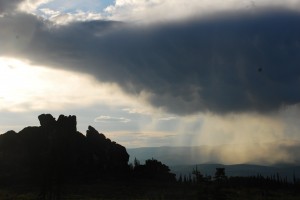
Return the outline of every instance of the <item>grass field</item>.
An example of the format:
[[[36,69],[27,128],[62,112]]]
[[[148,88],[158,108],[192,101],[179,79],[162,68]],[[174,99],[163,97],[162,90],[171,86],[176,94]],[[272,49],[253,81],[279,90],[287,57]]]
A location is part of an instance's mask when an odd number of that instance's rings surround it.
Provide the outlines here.
[[[300,200],[300,195],[296,191],[291,189],[279,190],[265,190],[258,188],[217,188],[212,185],[206,185],[202,186],[198,185],[181,184],[175,183],[172,184],[152,182],[133,182],[129,183],[121,182],[110,182],[106,183],[102,183],[83,185],[78,184],[74,185],[71,184],[62,186],[61,191],[61,199],[68,200],[90,200],[113,199],[136,199],[147,200],[181,199],[187,199],[227,200]],[[17,186],[13,187],[2,187],[0,190],[0,200],[31,200],[38,199],[39,189],[38,187],[28,186]]]

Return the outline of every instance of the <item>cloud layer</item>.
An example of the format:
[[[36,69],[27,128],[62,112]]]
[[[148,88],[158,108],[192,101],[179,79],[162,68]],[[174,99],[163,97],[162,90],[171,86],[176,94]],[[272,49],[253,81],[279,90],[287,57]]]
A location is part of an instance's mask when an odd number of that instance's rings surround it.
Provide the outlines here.
[[[0,0],[0,14],[5,13],[3,12],[8,12],[14,10],[19,3],[23,1],[21,0],[9,0],[11,1],[5,0]]]
[[[143,22],[155,22],[160,21],[181,20],[185,18],[192,18],[196,16],[200,16],[213,15],[217,13],[240,10],[247,11],[252,11],[254,12],[258,9],[263,9],[272,7],[275,8],[284,8],[296,10],[299,10],[300,2],[296,0],[249,0],[225,0],[227,1],[219,0],[188,0],[190,1],[174,0],[170,1],[166,0],[116,0],[114,5],[108,6],[105,10],[108,15],[109,13],[109,18],[115,20],[123,20]]]
[[[237,12],[211,16],[205,19],[195,18],[180,22],[165,23],[148,25],[134,25],[126,23],[110,21],[102,21],[76,22],[61,26],[56,26],[35,16],[22,13],[8,14],[0,18],[0,36],[3,40],[0,49],[0,55],[4,56],[19,57],[28,59],[33,63],[42,63],[46,66],[59,68],[91,74],[101,82],[117,83],[123,90],[132,95],[141,97],[146,101],[156,107],[162,108],[170,112],[180,114],[190,114],[200,112],[211,112],[220,114],[246,112],[259,112],[264,113],[278,110],[281,106],[298,104],[300,100],[300,67],[300,16],[298,12],[283,9],[279,10],[266,9],[255,12]],[[15,4],[7,4],[5,8]]]

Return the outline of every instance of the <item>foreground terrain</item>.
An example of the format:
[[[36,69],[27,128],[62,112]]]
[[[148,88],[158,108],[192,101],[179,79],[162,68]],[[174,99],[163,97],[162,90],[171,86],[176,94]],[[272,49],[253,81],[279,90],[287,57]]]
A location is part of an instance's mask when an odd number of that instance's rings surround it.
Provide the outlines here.
[[[51,198],[54,199],[83,200],[118,199],[195,199],[224,199],[257,200],[262,199],[277,200],[295,200],[300,199],[300,195],[298,191],[292,188],[286,189],[267,189],[251,187],[247,188],[248,187],[231,188],[229,187],[219,188],[215,185],[204,185],[177,183],[168,184],[164,183],[154,182],[118,182],[106,181],[108,182],[102,183],[67,185],[62,186],[61,190],[61,194],[59,198]],[[39,193],[40,191],[38,187],[23,186],[19,185],[19,186],[0,188],[0,200],[28,200],[39,199]]]
[[[180,174],[176,177],[167,165],[153,158],[145,160],[144,164],[135,158],[133,163],[128,163],[130,157],[125,147],[112,141],[90,125],[85,135],[77,131],[76,116],[61,116],[56,120],[51,114],[43,114],[39,116],[40,127],[27,127],[19,132],[9,131],[0,136],[0,200],[59,200],[64,199],[68,200],[127,199],[226,199],[236,199],[240,200],[247,199],[276,199],[293,200],[300,199],[300,181],[294,173],[290,179],[286,176],[282,176],[278,173],[267,176],[259,174],[252,176],[227,175],[226,166],[222,165],[215,165],[215,175],[204,175],[205,171],[203,166],[192,168],[188,172]]]

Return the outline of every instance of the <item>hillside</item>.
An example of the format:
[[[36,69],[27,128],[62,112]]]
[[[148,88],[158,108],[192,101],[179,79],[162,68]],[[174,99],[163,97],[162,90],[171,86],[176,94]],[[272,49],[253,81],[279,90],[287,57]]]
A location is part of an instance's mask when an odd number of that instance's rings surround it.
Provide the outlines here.
[[[214,152],[221,151],[222,148],[226,148],[225,144],[222,146],[217,146],[215,150],[212,150],[212,147],[207,146],[187,147],[151,147],[141,148],[127,149],[127,151],[130,155],[130,163],[135,158],[142,161],[147,158],[152,157],[156,159],[160,160],[170,166],[171,171],[178,176],[181,174],[184,175],[192,174],[191,173],[196,166],[203,174],[212,175],[214,174],[217,167],[225,167],[227,176],[255,176],[259,174],[265,176],[272,176],[275,174],[279,173],[281,176],[286,177],[291,181],[295,173],[296,177],[300,177],[300,166],[298,163],[292,164],[268,164],[270,165],[262,164],[247,164],[249,163],[241,164],[214,164],[219,163],[218,156],[213,156],[207,152]]]

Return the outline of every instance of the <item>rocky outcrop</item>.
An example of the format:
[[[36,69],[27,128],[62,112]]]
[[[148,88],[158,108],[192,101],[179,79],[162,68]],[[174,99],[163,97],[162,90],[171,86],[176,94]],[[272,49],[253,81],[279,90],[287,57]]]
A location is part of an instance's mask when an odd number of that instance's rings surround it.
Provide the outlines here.
[[[76,116],[72,116],[70,115],[68,116],[60,115],[57,121],[57,125],[58,129],[61,129],[59,130],[64,131],[69,133],[73,133],[77,131],[77,127],[76,127],[77,125]]]
[[[128,164],[129,156],[125,148],[105,137],[104,134],[100,133],[94,128],[89,125],[86,136],[77,131],[77,127],[76,116],[68,116],[60,115],[57,121],[51,114],[43,114],[38,117],[40,123],[40,127],[26,127],[18,133],[13,131],[9,131],[4,134],[0,135],[0,174],[11,174],[7,179],[37,180],[42,178],[52,180],[84,178],[92,179],[111,178],[116,178],[120,177],[128,172],[129,168]]]
[[[92,153],[93,157],[92,161],[94,165],[98,166],[102,169],[116,174],[120,173],[124,173],[124,170],[128,170],[128,166],[127,164],[129,159],[129,155],[124,147],[116,143],[111,141],[110,139],[106,138],[104,134],[100,133],[95,129],[93,127],[89,126],[87,131],[86,134],[87,142]]]
[[[77,131],[77,129],[76,124],[77,126],[76,116],[70,116],[72,115],[67,116],[61,115],[59,116],[58,120],[54,120],[56,119],[50,114],[42,114],[38,116],[38,118],[40,122],[41,128],[45,130],[43,131],[50,132],[54,130],[54,129],[58,130],[62,132],[69,133],[73,133]]]
[[[41,128],[48,130],[50,130],[54,128],[56,123],[56,121],[54,117],[50,114],[42,114],[38,116],[38,118],[40,122]]]

